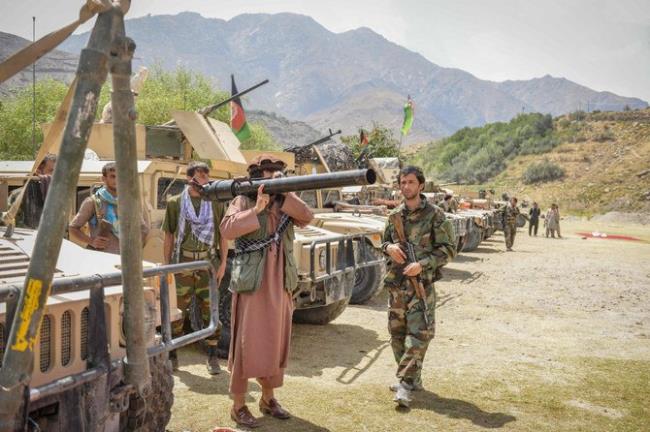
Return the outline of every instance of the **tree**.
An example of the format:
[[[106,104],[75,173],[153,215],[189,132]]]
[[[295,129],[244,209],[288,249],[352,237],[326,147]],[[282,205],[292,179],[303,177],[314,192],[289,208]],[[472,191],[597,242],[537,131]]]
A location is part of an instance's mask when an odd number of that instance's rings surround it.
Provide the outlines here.
[[[224,100],[231,96],[228,92],[219,90],[210,79],[201,74],[179,66],[174,71],[166,71],[157,64],[151,68],[149,76],[136,100],[136,107],[138,114],[137,123],[148,125],[162,124],[172,119],[171,114],[173,110],[195,111]],[[32,131],[32,100],[31,87],[24,87],[11,95],[0,100],[0,157],[5,160],[28,160],[34,158],[31,135]],[[59,81],[49,79],[37,82],[36,89],[36,121],[38,125],[52,121],[67,91],[67,86]],[[281,149],[262,125],[251,125],[252,137],[242,145],[242,149],[276,150]],[[103,86],[97,109],[97,121],[105,105],[110,99],[110,86],[108,82]],[[230,114],[229,106],[225,105],[211,114],[213,118],[228,123]],[[43,139],[41,129],[37,127],[36,142],[39,146]]]
[[[32,87],[28,86],[20,89],[12,95],[0,101],[0,158],[4,160],[14,159],[25,160],[34,158],[35,154],[32,144]],[[43,135],[40,124],[52,121],[56,113],[57,108],[67,92],[67,86],[59,81],[49,79],[36,82],[36,128],[35,141],[37,145],[43,141]]]
[[[392,131],[386,127],[377,123],[373,123],[373,129],[368,134],[368,157],[398,157],[399,153],[398,149],[399,141],[393,137]],[[341,141],[350,147],[352,154],[356,160],[363,150],[359,141],[359,135],[341,136]]]

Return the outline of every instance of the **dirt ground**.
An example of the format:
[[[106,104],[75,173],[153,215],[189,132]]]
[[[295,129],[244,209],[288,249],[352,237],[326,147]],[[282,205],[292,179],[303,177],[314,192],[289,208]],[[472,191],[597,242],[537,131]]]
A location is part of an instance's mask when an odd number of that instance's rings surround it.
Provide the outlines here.
[[[444,270],[444,280],[437,283],[436,337],[430,346],[423,373],[425,391],[417,393],[411,411],[396,410],[387,386],[394,381],[395,366],[387,334],[385,294],[362,306],[349,306],[340,318],[326,326],[294,326],[291,360],[284,386],[277,393],[278,398],[295,416],[286,422],[263,417],[261,431],[475,431],[494,429],[509,431],[650,431],[650,241],[650,226],[609,227],[613,231],[647,239],[640,242],[581,238],[572,233],[597,229],[608,233],[608,225],[574,221],[563,224],[564,239],[531,238],[520,228],[512,252],[504,252],[503,237],[498,233],[472,253],[463,253]],[[208,431],[217,426],[235,427],[229,417],[228,372],[210,378],[203,365],[204,357],[193,347],[180,352],[181,369],[176,373],[173,417],[168,429],[172,431]],[[249,407],[258,416],[259,385],[252,383]]]

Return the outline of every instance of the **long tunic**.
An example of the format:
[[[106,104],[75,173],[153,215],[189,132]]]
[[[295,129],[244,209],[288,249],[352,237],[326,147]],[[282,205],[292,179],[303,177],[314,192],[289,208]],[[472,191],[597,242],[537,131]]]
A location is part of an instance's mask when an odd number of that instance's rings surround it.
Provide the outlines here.
[[[241,294],[233,293],[231,309],[231,340],[228,367],[231,372],[231,393],[241,393],[246,391],[245,385],[247,378],[266,378],[270,387],[278,387],[282,385],[282,379],[288,360],[291,335],[291,322],[293,310],[293,304],[291,296],[284,287],[284,263],[283,244],[271,244],[267,252],[261,286],[258,290],[251,294]],[[259,229],[260,225],[254,206],[254,202],[244,197],[237,197],[231,203],[220,225],[221,234],[226,238],[231,240]],[[275,202],[268,212],[267,233],[272,234],[278,226],[282,213],[287,213],[296,225],[303,226],[309,223],[314,216],[306,204],[293,194],[288,193],[281,208]]]
[[[553,210],[549,210],[546,215],[547,224],[547,228],[550,230],[558,230],[559,228],[559,212],[557,212]]]

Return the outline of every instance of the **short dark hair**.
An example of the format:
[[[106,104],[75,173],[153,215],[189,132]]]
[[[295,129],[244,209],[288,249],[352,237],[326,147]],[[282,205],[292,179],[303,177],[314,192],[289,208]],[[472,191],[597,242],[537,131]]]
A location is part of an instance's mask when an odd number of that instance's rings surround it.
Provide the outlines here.
[[[110,163],[106,163],[102,168],[102,174],[105,178],[107,176],[109,172],[115,172],[116,170],[116,163],[114,162],[108,162]]]
[[[514,200],[514,202],[518,202],[518,199],[514,196],[509,199]]]
[[[410,165],[401,169],[398,176],[398,183],[402,182],[401,181],[401,177],[413,174],[415,175],[420,185],[425,183],[425,177],[422,170],[418,167],[416,166]]]
[[[186,173],[188,177],[194,177],[194,176],[198,170],[198,172],[203,172],[209,175],[210,169],[208,166],[205,162],[197,161],[190,161],[187,167]]]
[[[50,161],[56,162],[57,158],[57,155],[55,154],[49,153],[47,154],[46,154],[38,166],[39,169],[44,168],[46,163]]]

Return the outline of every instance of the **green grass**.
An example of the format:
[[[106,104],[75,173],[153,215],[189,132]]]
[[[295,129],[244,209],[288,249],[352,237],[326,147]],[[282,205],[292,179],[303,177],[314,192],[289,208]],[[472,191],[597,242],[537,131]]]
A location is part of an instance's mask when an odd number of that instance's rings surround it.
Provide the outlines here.
[[[344,385],[335,382],[325,383],[313,378],[288,376],[278,395],[283,404],[293,412],[295,418],[286,422],[263,418],[261,431],[313,432],[328,431],[385,431],[428,430],[463,431],[494,429],[509,431],[650,431],[650,362],[585,357],[560,360],[561,366],[542,366],[526,363],[517,363],[499,372],[488,371],[475,365],[458,368],[451,364],[438,370],[443,372],[436,375],[429,370],[425,375],[426,391],[418,393],[410,411],[396,410],[386,386],[391,377],[384,382]],[[207,430],[216,424],[233,426],[227,415],[230,402],[225,394],[220,394],[211,404],[206,419],[202,419],[203,412],[176,412],[170,427],[171,431],[193,430]],[[258,400],[257,387],[253,386],[253,399]],[[252,398],[249,404],[256,415],[257,409]],[[206,389],[199,395],[204,401]]]

